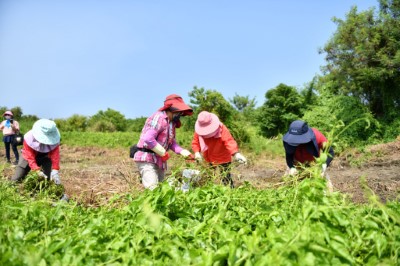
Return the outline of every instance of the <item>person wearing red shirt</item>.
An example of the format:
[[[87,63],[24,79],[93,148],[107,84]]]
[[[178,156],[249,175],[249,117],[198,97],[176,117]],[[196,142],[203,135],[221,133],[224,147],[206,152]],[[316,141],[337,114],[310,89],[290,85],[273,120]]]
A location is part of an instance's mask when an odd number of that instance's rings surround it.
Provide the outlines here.
[[[297,171],[295,166],[300,163],[303,164],[307,164],[313,161],[320,156],[321,151],[326,147],[327,139],[317,128],[310,128],[306,122],[298,120],[291,122],[288,132],[283,137],[283,143],[285,152],[287,167],[286,174],[295,175]],[[322,176],[326,177],[328,181],[328,186],[331,186],[329,178],[325,173],[327,168],[330,164],[334,156],[334,152],[332,147],[329,147],[329,155],[326,161],[322,166]]]
[[[230,166],[233,156],[235,160],[241,163],[246,163],[247,161],[245,157],[239,152],[238,146],[227,127],[223,124],[215,114],[205,111],[199,112],[199,114],[195,124],[195,131],[192,142],[192,149],[195,154],[195,158],[198,162],[204,160],[214,166],[218,169],[222,168],[224,175],[222,180],[225,185],[230,185],[232,189],[234,186],[230,171]]]
[[[56,126],[55,122],[47,119],[40,119],[34,123],[32,129],[25,134],[23,144],[22,155],[16,168],[15,174],[11,179],[12,181],[17,182],[23,180],[31,170],[36,171],[40,174],[38,175],[53,181],[57,184],[61,184],[59,173],[59,167],[60,157],[59,153],[60,149],[60,133]]]

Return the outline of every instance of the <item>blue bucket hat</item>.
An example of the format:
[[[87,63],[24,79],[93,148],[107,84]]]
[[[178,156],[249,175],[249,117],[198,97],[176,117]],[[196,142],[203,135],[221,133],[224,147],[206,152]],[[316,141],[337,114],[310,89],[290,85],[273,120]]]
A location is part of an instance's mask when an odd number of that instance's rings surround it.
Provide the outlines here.
[[[58,129],[56,126],[55,122],[47,119],[40,119],[33,124],[32,131],[33,137],[39,142],[48,145],[54,145],[59,143],[60,141],[60,134]]]
[[[284,136],[282,140],[292,146],[297,146],[300,144],[304,144],[313,141],[314,143],[316,142],[316,138],[314,133],[311,128],[310,129],[308,125],[306,122],[299,120],[295,120],[297,121],[293,121],[290,125],[289,130]]]

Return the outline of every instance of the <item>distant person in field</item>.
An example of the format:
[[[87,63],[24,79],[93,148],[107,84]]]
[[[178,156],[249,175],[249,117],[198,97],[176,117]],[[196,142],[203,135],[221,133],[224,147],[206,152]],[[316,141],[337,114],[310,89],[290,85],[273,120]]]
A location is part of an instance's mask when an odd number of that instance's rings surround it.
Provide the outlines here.
[[[320,157],[321,151],[327,148],[327,139],[320,131],[315,128],[310,128],[306,122],[299,120],[291,122],[288,132],[283,137],[283,143],[285,151],[287,167],[286,174],[289,175],[294,175],[298,173],[296,167],[297,163],[306,164],[313,162],[316,158]],[[326,174],[326,170],[332,161],[334,156],[334,152],[332,147],[329,147],[329,156],[327,156],[326,162],[322,166],[322,176],[326,177],[328,181],[328,186],[333,186],[330,182],[329,178]]]
[[[12,147],[13,152],[15,157],[15,161],[12,163],[17,166],[19,159],[19,153],[16,145],[13,144],[15,136],[20,130],[19,123],[15,120],[13,118],[13,113],[10,111],[6,111],[3,115],[4,120],[0,124],[0,128],[3,132],[3,141],[5,145],[6,157],[8,163],[11,163],[10,147]]]
[[[192,149],[195,154],[195,159],[198,161],[202,161],[203,159],[214,167],[222,172],[222,180],[225,185],[229,185],[232,189],[234,186],[233,181],[231,177],[230,168],[232,160],[232,156],[237,161],[241,163],[247,163],[247,159],[240,153],[237,143],[232,136],[229,130],[219,119],[217,115],[206,111],[199,112],[199,114],[195,124],[195,131],[192,142]]]
[[[145,188],[154,189],[158,184],[164,180],[165,171],[167,168],[167,161],[170,156],[168,151],[170,150],[185,157],[193,156],[187,149],[184,149],[178,145],[175,138],[176,136],[176,128],[180,128],[181,124],[180,117],[185,116],[189,116],[193,114],[193,110],[187,105],[179,95],[173,94],[168,96],[167,96],[164,102],[164,106],[147,119],[141,133],[140,138],[136,146],[136,150],[131,156],[135,162],[139,170],[141,177],[141,181]]]
[[[22,156],[18,164],[14,176],[10,179],[16,182],[24,179],[31,170],[37,171],[38,175],[55,182],[58,186],[61,182],[59,174],[60,151],[60,134],[55,122],[47,119],[40,119],[34,123],[32,129],[25,134],[23,143]]]

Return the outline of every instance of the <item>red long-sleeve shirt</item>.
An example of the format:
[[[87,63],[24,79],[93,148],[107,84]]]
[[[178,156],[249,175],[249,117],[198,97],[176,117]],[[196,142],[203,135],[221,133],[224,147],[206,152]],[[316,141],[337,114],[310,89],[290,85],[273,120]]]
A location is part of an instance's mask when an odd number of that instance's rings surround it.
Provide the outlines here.
[[[40,170],[40,168],[37,164],[36,159],[38,152],[33,149],[24,141],[23,144],[22,155],[25,160],[28,161],[29,167],[33,170]],[[59,144],[58,146],[49,152],[47,156],[49,157],[52,163],[52,169],[59,170],[59,160],[60,162],[59,148]]]
[[[226,126],[222,124],[221,131],[221,137],[217,138],[204,138],[204,141],[208,148],[207,150],[203,152],[203,156],[206,161],[215,164],[222,164],[227,163],[232,161],[232,155],[238,152],[238,146],[231,134]],[[200,152],[201,150],[199,136],[196,132],[194,135],[192,142],[192,148],[193,152]]]

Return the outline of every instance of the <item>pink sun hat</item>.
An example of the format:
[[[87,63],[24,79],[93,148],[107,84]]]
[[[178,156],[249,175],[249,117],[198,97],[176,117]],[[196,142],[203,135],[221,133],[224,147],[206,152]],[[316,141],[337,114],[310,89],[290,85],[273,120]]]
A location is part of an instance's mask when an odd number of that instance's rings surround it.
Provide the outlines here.
[[[198,135],[203,136],[205,136],[215,132],[219,127],[221,123],[218,117],[214,114],[206,111],[203,111],[199,113],[197,120],[195,124],[195,131]]]

